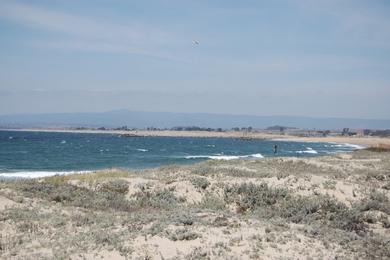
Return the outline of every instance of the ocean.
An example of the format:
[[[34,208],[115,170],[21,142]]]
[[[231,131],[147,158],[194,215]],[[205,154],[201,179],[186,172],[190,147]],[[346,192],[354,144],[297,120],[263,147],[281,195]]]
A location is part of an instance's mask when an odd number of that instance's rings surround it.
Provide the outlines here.
[[[283,156],[310,157],[325,155],[340,152],[352,151],[361,148],[357,145],[313,142],[302,142],[259,140],[246,140],[234,138],[169,137],[124,137],[114,134],[67,133],[49,132],[0,131],[0,177],[20,177],[31,178],[78,172],[87,172],[102,169],[112,168],[135,169],[142,169],[174,164],[190,164],[206,160],[229,160],[243,158],[261,159],[266,157]],[[278,145],[278,153],[274,154],[274,145]]]

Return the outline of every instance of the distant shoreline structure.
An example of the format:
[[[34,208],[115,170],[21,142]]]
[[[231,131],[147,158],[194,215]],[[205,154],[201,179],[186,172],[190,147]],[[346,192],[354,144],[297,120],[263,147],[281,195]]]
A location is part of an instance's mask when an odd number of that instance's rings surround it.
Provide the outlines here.
[[[0,131],[37,132],[69,133],[90,134],[113,134],[126,137],[128,136],[135,137],[191,137],[214,138],[223,138],[254,139],[260,139],[280,141],[290,141],[313,142],[328,142],[358,145],[367,147],[390,146],[390,137],[356,136],[299,136],[287,133],[283,134],[264,131],[261,132],[257,131],[253,132],[241,131],[231,131],[233,130],[219,132],[215,131],[189,131],[181,130],[183,131],[173,130],[115,130],[111,129],[107,130],[89,129],[72,129],[60,128],[56,129],[52,128],[26,128],[14,129],[0,128]]]

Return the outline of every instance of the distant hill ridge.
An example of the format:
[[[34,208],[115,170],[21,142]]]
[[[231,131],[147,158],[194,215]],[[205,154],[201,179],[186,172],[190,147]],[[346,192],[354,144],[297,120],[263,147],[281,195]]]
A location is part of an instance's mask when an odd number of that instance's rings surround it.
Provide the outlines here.
[[[363,119],[341,118],[318,118],[298,116],[266,116],[244,115],[213,114],[203,113],[182,113],[160,112],[149,112],[122,110],[97,113],[60,113],[0,115],[0,127],[101,127],[111,127],[126,126],[130,128],[143,128],[150,127],[169,128],[179,126],[193,126],[217,128],[250,127],[257,128],[266,128],[270,126],[286,126],[310,129],[341,129],[346,127],[357,129],[390,129],[390,120],[383,119]]]

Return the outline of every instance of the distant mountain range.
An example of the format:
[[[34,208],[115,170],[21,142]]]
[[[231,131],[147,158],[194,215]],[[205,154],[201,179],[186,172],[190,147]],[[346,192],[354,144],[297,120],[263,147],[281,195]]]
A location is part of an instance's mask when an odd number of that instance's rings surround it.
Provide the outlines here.
[[[148,127],[167,128],[182,126],[193,126],[217,128],[247,127],[260,128],[266,128],[270,126],[279,125],[301,128],[312,129],[340,129],[346,127],[356,129],[390,129],[390,120],[368,119],[336,118],[319,118],[296,116],[265,116],[243,115],[210,114],[204,113],[180,113],[158,112],[145,112],[122,110],[113,111],[98,113],[64,113],[42,114],[28,114],[0,115],[0,127],[14,128],[41,127],[115,127],[126,126],[130,128],[144,128]]]

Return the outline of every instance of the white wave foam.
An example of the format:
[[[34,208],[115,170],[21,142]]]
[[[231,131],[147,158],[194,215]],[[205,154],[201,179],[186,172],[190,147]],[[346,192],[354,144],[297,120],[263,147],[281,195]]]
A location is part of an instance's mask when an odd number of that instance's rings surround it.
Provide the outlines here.
[[[300,153],[300,154],[304,153],[313,154],[318,154],[318,152],[317,151],[312,149],[311,147],[310,150],[308,146],[308,150],[302,151],[296,151],[296,153]]]
[[[206,147],[215,147],[215,145],[206,145]]]
[[[145,149],[135,149],[138,151],[143,152],[147,152],[149,150]]]
[[[63,140],[62,139],[61,144],[65,144],[66,142],[67,141]]]
[[[353,144],[346,143],[343,145],[351,148],[358,149],[360,150],[361,149],[367,148],[365,146]]]
[[[264,158],[264,156],[259,153],[257,154],[252,154],[251,157],[260,158]]]
[[[365,146],[361,145],[346,143],[341,143],[329,142],[332,144],[331,147],[338,147],[349,148],[358,149],[362,149],[366,148]]]
[[[94,171],[92,171],[22,171],[18,172],[8,172],[0,173],[0,177],[7,178],[25,178],[30,179],[37,178],[41,178],[59,175],[81,174],[90,173]]]
[[[243,155],[239,156],[227,155],[195,155],[185,156],[186,159],[198,159],[202,158],[216,160],[232,160],[244,158],[264,158],[261,154],[257,153],[259,154]]]

